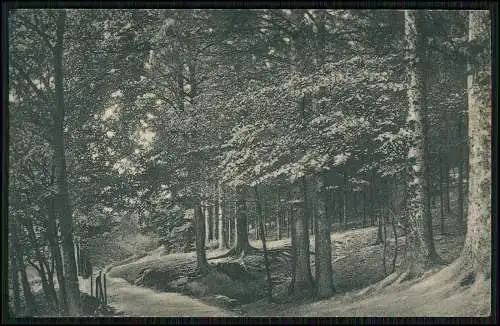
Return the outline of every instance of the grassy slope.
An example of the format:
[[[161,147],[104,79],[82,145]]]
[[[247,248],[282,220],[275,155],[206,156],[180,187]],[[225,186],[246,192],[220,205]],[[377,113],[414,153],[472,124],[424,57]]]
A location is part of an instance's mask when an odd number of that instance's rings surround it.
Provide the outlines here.
[[[451,265],[432,273],[413,283],[405,283],[382,290],[366,296],[356,296],[355,292],[342,296],[337,296],[330,299],[292,307],[281,307],[276,315],[291,316],[303,316],[316,317],[320,316],[397,317],[423,316],[434,317],[447,316],[451,317],[482,316],[489,316],[491,312],[490,308],[491,286],[490,281],[480,281],[469,287],[460,287],[450,275]]]
[[[366,288],[384,279],[383,256],[383,244],[375,245],[377,230],[376,226],[365,228],[332,233],[332,250],[334,282],[337,293],[332,299],[313,302],[291,302],[283,299],[281,303],[269,304],[263,299],[238,307],[242,314],[252,316],[469,316],[488,315],[490,311],[490,281],[477,282],[472,287],[464,288],[458,287],[450,275],[450,266],[430,272],[423,278],[411,283],[405,283],[369,293]],[[132,283],[144,268],[150,268],[168,273],[187,262],[191,265],[195,263],[195,253],[164,255],[157,251],[135,262],[113,268],[110,272],[111,277],[121,277]],[[451,217],[446,219],[446,234],[441,235],[439,231],[439,220],[435,217],[434,224],[436,248],[441,257],[449,263],[459,256],[463,243],[463,234],[454,228],[456,221]],[[291,279],[290,266],[289,262],[275,260],[272,265],[272,274],[275,290],[281,288],[281,295],[287,297],[284,290]],[[387,266],[388,275],[395,250],[395,242],[390,225],[388,225]],[[289,238],[276,241],[267,241],[268,248],[279,250],[290,246]],[[263,264],[261,257],[251,256],[242,261],[250,268],[261,268]],[[398,265],[403,254],[404,237],[398,237]],[[221,252],[217,250],[207,252],[208,257],[219,256]],[[250,241],[254,247],[261,248],[261,241]],[[314,237],[311,235],[311,250],[314,251]],[[311,259],[314,274],[314,254]],[[280,291],[275,291],[277,298]],[[213,264],[218,260],[211,260]]]

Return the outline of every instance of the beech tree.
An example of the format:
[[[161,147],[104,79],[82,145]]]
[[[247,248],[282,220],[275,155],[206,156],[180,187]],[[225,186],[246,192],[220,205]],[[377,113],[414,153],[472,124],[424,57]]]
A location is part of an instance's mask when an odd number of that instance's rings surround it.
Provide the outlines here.
[[[469,180],[467,226],[466,240],[459,260],[462,275],[469,282],[473,282],[478,279],[491,277],[491,184],[491,96],[490,41],[490,15],[488,11],[472,10],[469,13],[469,33],[468,37],[471,49],[469,62],[468,79],[468,130],[470,154],[469,159]]]

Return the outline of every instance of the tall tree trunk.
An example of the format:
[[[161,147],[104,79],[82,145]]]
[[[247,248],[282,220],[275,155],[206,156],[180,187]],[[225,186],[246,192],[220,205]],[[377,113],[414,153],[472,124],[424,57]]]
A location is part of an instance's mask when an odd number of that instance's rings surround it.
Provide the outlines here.
[[[316,289],[316,295],[320,298],[326,298],[332,296],[334,292],[332,266],[332,255],[331,232],[331,218],[332,218],[328,203],[329,202],[326,176],[323,176],[322,185],[324,212],[320,212],[316,217],[315,222],[315,267]]]
[[[301,185],[303,201],[298,213],[293,220],[292,225],[292,244],[293,254],[295,262],[293,267],[293,277],[291,287],[293,293],[301,295],[310,295],[314,293],[314,283],[312,278],[310,262],[309,236],[308,231],[308,225],[310,210],[310,205],[309,201],[306,177],[304,175],[301,179]]]
[[[363,195],[361,196],[363,196],[362,201],[363,199],[362,208],[363,210],[362,215],[363,213],[362,220],[362,224],[363,228],[366,227],[366,189],[363,189],[362,191]]]
[[[384,211],[383,207],[381,206],[379,211],[378,220],[377,240],[377,244],[379,243],[383,243],[383,237]]]
[[[46,265],[46,260],[40,251],[40,246],[36,237],[33,222],[31,218],[26,218],[26,227],[28,231],[28,235],[35,254],[35,257],[39,265],[38,268],[34,263],[33,266],[38,272],[40,277],[43,291],[46,299],[52,310],[55,311],[57,310],[57,297],[52,281],[52,285],[47,276]]]
[[[223,199],[224,201],[223,195],[222,188],[223,187],[219,186],[218,197],[218,230],[219,232],[218,237],[219,245],[219,249],[224,250],[222,249],[227,249],[226,231],[225,226],[225,221],[224,217],[225,213],[223,210],[224,205],[223,204]]]
[[[316,210],[316,206],[315,201],[313,198],[311,201],[312,210],[311,208],[311,217],[310,226],[311,234],[314,235],[315,235],[315,228]]]
[[[210,226],[209,212],[208,209],[209,209],[208,202],[206,201],[204,201],[202,205],[203,205],[202,212],[204,218],[205,232],[204,231],[205,237],[205,245],[209,245],[208,244],[210,240],[209,234]]]
[[[449,174],[450,168],[449,160],[446,158],[444,161],[444,189],[444,193],[445,211],[447,215],[450,215],[451,211],[450,198],[450,193],[451,189],[450,184],[450,178]]]
[[[237,246],[238,238],[237,226],[238,224],[238,216],[237,201],[235,201],[234,204],[234,211],[233,209],[234,215],[234,229],[233,236],[234,234],[233,246],[231,247],[235,248]]]
[[[251,247],[249,243],[248,234],[248,218],[245,198],[244,197],[243,191],[240,191],[236,204],[236,240],[235,245],[232,250],[234,254],[244,256],[250,251]]]
[[[39,261],[39,257],[37,257],[37,261],[40,265],[36,265],[34,262],[30,261],[30,265],[37,271],[41,281],[42,289],[44,296],[46,302],[50,308],[50,311],[56,311],[57,303],[57,299],[55,289],[50,287],[46,272],[46,268],[45,268],[44,264]]]
[[[457,138],[459,139],[459,157],[460,157],[458,165],[458,180],[457,184],[458,198],[458,202],[457,204],[458,208],[458,212],[457,216],[458,218],[458,223],[460,227],[464,225],[464,189],[463,185],[464,171],[464,165],[465,147],[463,143],[463,138],[462,129],[464,128],[462,114],[460,114],[458,122]]]
[[[218,241],[218,211],[217,209],[218,205],[214,202],[215,203],[211,206],[212,218],[212,240],[217,241]]]
[[[449,156],[445,152],[446,155],[443,160],[443,170],[444,192],[444,197],[445,211],[446,215],[450,215],[451,211],[450,202],[450,190],[451,192],[450,183],[450,163]],[[449,137],[450,130],[449,123],[449,116],[448,112],[445,108],[443,114],[444,120],[444,133],[442,137],[445,143],[445,147],[448,148],[450,144]]]
[[[344,171],[343,178],[343,192],[342,201],[343,199],[342,206],[342,225],[345,229],[347,222],[347,195],[348,191],[347,187],[348,187],[347,179],[347,175]]]
[[[280,240],[281,238],[281,225],[280,221],[281,217],[280,204],[280,194],[278,190],[277,197],[276,216],[276,221],[277,239]]]
[[[25,303],[25,308],[24,315],[30,316],[35,310],[35,301],[34,296],[31,290],[29,282],[26,271],[26,267],[24,262],[22,249],[20,246],[18,235],[19,230],[17,225],[14,224],[11,232],[12,240],[12,247],[17,263],[17,268],[21,275],[21,283],[23,291]]]
[[[233,246],[233,228],[232,226],[233,222],[233,218],[231,212],[231,206],[232,208],[231,202],[232,201],[228,200],[227,209],[227,220],[228,230],[227,234],[228,238],[228,246],[231,247]]]
[[[214,221],[213,206],[212,202],[209,202],[207,206],[208,222],[208,228],[207,233],[208,231],[208,237],[209,241],[215,240],[214,239],[214,230],[213,226]]]
[[[430,153],[428,137],[429,139],[429,122],[427,106],[427,94],[429,94],[429,77],[432,73],[429,68],[429,63],[428,56],[425,49],[422,49],[423,57],[422,64],[423,68],[422,89],[422,119],[423,135],[424,163],[425,167],[424,172],[423,196],[425,200],[424,205],[424,220],[425,218],[424,234],[429,252],[430,256],[429,258],[431,264],[439,264],[444,263],[438,254],[435,247],[433,231],[433,219],[431,209],[431,197],[429,189],[431,184],[430,165]],[[448,199],[448,212],[450,212],[449,205],[449,160],[447,160],[446,171],[446,180],[448,189],[447,193]],[[421,33],[421,44],[425,44],[425,35]]]
[[[19,266],[15,252],[11,243],[11,255],[11,262],[12,282],[13,304],[13,311],[15,315],[19,315],[21,312],[20,286],[19,277]]]
[[[334,190],[334,199],[336,204],[337,212],[337,218],[339,226],[339,228],[342,228],[343,224],[343,203],[342,192],[340,188],[337,192],[337,190]]]
[[[261,205],[262,205],[262,223],[264,231],[264,236],[267,237],[268,235],[268,229],[269,229],[267,225],[269,210],[269,203],[268,201],[264,201]]]
[[[265,266],[268,285],[267,291],[267,295],[269,303],[273,302],[272,301],[272,282],[270,268],[267,251],[266,240],[264,229],[263,219],[261,218],[259,227],[261,235],[261,239],[264,253],[264,260]],[[257,187],[257,184],[254,188],[256,204],[257,206],[258,216],[259,214],[262,218],[262,207],[260,202],[260,198]]]
[[[371,225],[374,226],[375,226],[375,211],[374,207],[375,195],[375,171],[373,168],[371,175],[370,195],[370,217]]]
[[[470,61],[468,80],[468,110],[469,162],[468,218],[465,244],[460,257],[462,268],[467,274],[467,278],[471,281],[480,278],[491,278],[491,189],[492,185],[491,164],[491,85],[490,79],[480,80],[480,73],[488,73],[490,69],[490,62],[474,64]],[[474,42],[483,35],[488,35],[491,17],[488,11],[469,10],[469,41]],[[489,46],[490,41],[484,43]],[[489,61],[488,57],[483,59]]]
[[[56,227],[56,220],[54,214],[54,199],[50,197],[49,201],[48,220],[48,230],[47,239],[52,256],[55,261],[56,276],[59,287],[59,308],[62,315],[66,315],[68,312],[67,298],[65,282],[63,267],[63,265]]]
[[[426,176],[426,157],[425,112],[424,74],[421,62],[424,58],[422,54],[424,45],[422,36],[419,30],[423,13],[413,10],[405,10],[405,32],[406,40],[409,78],[408,93],[409,106],[407,120],[408,129],[412,137],[408,154],[408,159],[411,165],[409,170],[408,199],[409,230],[407,246],[406,266],[409,278],[420,276],[428,266],[436,261],[437,254],[434,249],[432,235],[432,229],[427,222],[429,214],[428,197],[428,190]]]
[[[250,215],[253,216],[253,221],[249,221],[249,223],[251,222],[254,233],[255,234],[255,238],[256,240],[260,240],[260,235],[258,231],[258,224],[259,226],[262,219],[261,216],[257,215]]]
[[[62,246],[64,258],[65,270],[65,276],[68,304],[68,313],[72,316],[80,316],[80,294],[74,254],[73,237],[73,222],[68,189],[65,154],[64,133],[64,123],[65,109],[64,105],[63,62],[63,41],[65,29],[66,11],[61,9],[57,18],[56,31],[56,41],[54,51],[54,66],[55,86],[56,108],[54,137],[53,137],[56,172],[56,186],[58,191],[59,199],[58,206],[60,215],[62,239]]]
[[[81,266],[80,257],[78,240],[76,239],[74,239],[74,248],[76,265],[77,271],[77,275],[80,276],[81,276]]]
[[[206,258],[205,245],[205,232],[206,234],[204,216],[201,207],[201,203],[196,203],[194,210],[194,216],[195,238],[195,243],[197,263],[197,268],[199,273],[204,274],[208,273],[210,271],[210,267],[208,263]]]
[[[287,237],[290,238],[291,238],[291,218],[290,209],[289,207],[285,207],[285,220],[287,233]]]
[[[374,193],[376,200],[373,205],[374,205],[374,213],[377,223],[377,238],[375,244],[381,244],[383,241],[382,226],[382,222],[381,217],[382,219],[381,208],[379,204],[378,203],[383,192],[382,188],[383,180],[382,178],[378,186],[377,191],[374,190]]]
[[[441,234],[445,233],[444,232],[444,209],[445,211],[444,202],[444,194],[443,179],[443,175],[442,160],[440,157],[440,176],[439,181],[440,185],[439,189],[440,193],[440,222]]]
[[[351,205],[352,209],[354,212],[354,220],[357,221],[358,221],[358,207],[359,201],[358,203],[359,192],[357,191],[352,191],[351,194],[352,194]]]

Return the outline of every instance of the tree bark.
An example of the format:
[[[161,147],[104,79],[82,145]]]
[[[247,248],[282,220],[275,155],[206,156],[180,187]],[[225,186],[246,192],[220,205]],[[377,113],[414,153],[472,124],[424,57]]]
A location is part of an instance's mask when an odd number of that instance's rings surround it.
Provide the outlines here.
[[[251,249],[248,238],[248,227],[246,203],[243,192],[240,191],[236,204],[236,238],[235,245],[232,250],[234,255],[246,255]]]
[[[207,230],[209,242],[213,240],[214,240],[214,232],[213,225],[214,221],[213,208],[213,204],[210,202],[208,202],[207,205],[208,224],[208,228]]]
[[[14,253],[11,257],[12,284],[13,298],[13,311],[15,315],[19,315],[21,312],[20,286],[19,277],[19,266],[15,252],[11,242],[11,253]]]
[[[293,277],[291,287],[292,292],[299,295],[310,295],[314,293],[314,283],[312,278],[310,262],[309,237],[308,230],[308,224],[310,211],[306,177],[304,175],[301,179],[301,183],[303,202],[300,204],[295,203],[298,207],[298,213],[294,218],[292,224],[292,249],[294,260]]]
[[[328,203],[329,202],[326,176],[323,176],[323,182],[322,193],[324,197],[323,199],[324,211],[319,213],[316,217],[315,222],[315,267],[316,289],[316,295],[320,298],[327,298],[333,295],[334,291],[333,281],[332,264],[331,226],[331,218],[332,218]]]
[[[197,263],[197,268],[199,273],[204,274],[208,273],[210,271],[210,267],[208,263],[206,258],[205,245],[205,234],[206,232],[205,227],[205,223],[203,214],[200,203],[196,203],[194,210],[194,216],[195,238],[195,243]]]
[[[287,233],[287,237],[290,238],[291,238],[291,220],[290,209],[289,207],[285,207],[285,220]]]
[[[272,282],[270,269],[267,252],[266,239],[264,229],[263,219],[261,217],[260,221],[260,225],[259,227],[261,235],[261,239],[264,253],[264,259],[267,279],[268,285],[267,293],[268,301],[270,304],[272,301]],[[256,202],[258,214],[262,217],[262,207],[260,201],[259,192],[258,194],[257,184],[254,188]]]
[[[488,73],[490,69],[489,63],[480,62],[476,64],[469,63],[468,88],[468,106],[469,165],[468,215],[466,241],[460,257],[462,269],[467,272],[467,276],[471,282],[479,278],[491,278],[491,189],[492,185],[491,166],[491,85],[490,79],[480,80],[480,73]],[[469,41],[473,42],[489,31],[489,11],[469,10]],[[486,44],[490,44],[489,40]]]
[[[231,214],[231,201],[228,200],[227,209],[227,216],[228,232],[227,234],[228,238],[228,246],[231,247],[232,247],[233,243],[233,230],[232,226],[233,222],[233,218]]]
[[[52,256],[55,261],[56,278],[58,282],[59,288],[59,308],[62,315],[66,315],[68,313],[67,298],[63,266],[61,255],[61,249],[58,242],[58,237],[56,229],[56,222],[54,214],[54,200],[52,197],[49,199],[48,220],[48,230],[47,239]]]
[[[374,226],[375,226],[375,211],[374,207],[375,195],[375,170],[372,170],[371,176],[370,195],[370,215],[371,225]]]
[[[280,240],[281,238],[281,225],[280,221],[281,217],[280,204],[280,195],[278,190],[277,197],[276,216],[276,224],[277,236],[277,240]]]
[[[463,123],[462,115],[460,114],[458,122],[457,138],[459,139],[459,155],[460,157],[458,165],[458,180],[457,184],[458,198],[458,202],[457,204],[458,208],[458,212],[457,216],[458,218],[458,223],[460,227],[464,225],[464,186],[463,188],[464,169],[465,147],[463,143],[463,138],[462,129],[464,128]]]
[[[441,234],[445,233],[444,232],[444,208],[445,210],[444,203],[444,195],[443,178],[443,174],[442,161],[440,158],[440,177],[439,181],[440,185],[439,189],[440,193],[440,224]]]
[[[25,303],[25,308],[24,315],[30,316],[35,310],[35,300],[32,292],[30,286],[26,271],[26,268],[23,257],[23,253],[19,243],[18,233],[19,231],[18,226],[14,224],[11,232],[12,240],[12,246],[14,254],[16,258],[17,264],[17,268],[21,275],[21,283],[23,291]]]
[[[343,183],[342,210],[342,225],[345,229],[347,222],[347,195],[348,191],[347,186],[348,186],[347,179],[347,175],[348,174],[344,173],[343,177]]]
[[[310,225],[311,235],[315,235],[315,227],[316,212],[316,208],[315,201],[313,198],[311,201],[312,210],[311,208],[311,218]]]
[[[450,179],[449,174],[450,166],[447,157],[444,161],[444,194],[445,212],[449,215],[451,211],[450,198],[450,190],[451,192],[450,183]]]
[[[223,210],[224,205],[223,204],[223,195],[222,188],[223,187],[219,186],[218,197],[218,227],[219,235],[218,233],[219,249],[223,250],[228,248],[227,247],[226,232],[225,225],[225,221],[224,217],[225,213]]]
[[[407,120],[408,129],[412,137],[408,154],[408,159],[411,166],[409,170],[408,201],[409,228],[406,261],[406,266],[409,278],[420,276],[428,266],[436,261],[437,254],[434,249],[432,235],[432,228],[429,229],[428,217],[429,213],[428,198],[428,190],[426,176],[426,158],[425,111],[425,95],[423,67],[421,63],[423,59],[422,53],[423,39],[420,31],[421,17],[422,13],[412,10],[405,10],[405,32],[407,47],[408,70],[409,74],[408,96],[409,104]]]
[[[205,232],[205,245],[209,245],[208,244],[210,240],[209,232],[210,228],[210,224],[209,213],[208,208],[209,210],[208,202],[206,201],[204,201],[202,205],[203,209],[202,213],[204,218]]]
[[[68,302],[68,313],[72,316],[80,316],[80,294],[74,254],[73,237],[73,222],[68,189],[65,154],[64,133],[64,123],[65,109],[64,105],[63,62],[63,42],[65,29],[66,11],[62,9],[57,17],[56,30],[56,41],[54,51],[54,65],[56,108],[54,137],[54,149],[56,172],[56,185],[59,197],[58,206],[60,215],[62,239],[62,247],[63,251],[65,268],[65,278]]]
[[[38,272],[40,277],[43,291],[48,304],[50,305],[53,311],[56,311],[58,304],[57,296],[55,291],[54,284],[47,277],[46,265],[46,260],[40,251],[40,246],[36,237],[33,222],[31,218],[26,218],[26,227],[28,231],[28,235],[35,254],[35,257],[39,265],[40,266],[33,265]]]
[[[258,231],[258,225],[259,227],[261,220],[262,222],[262,217],[258,215],[250,215],[253,216],[253,221],[251,218],[249,222],[250,223],[251,223],[253,231],[254,231],[255,237],[256,240],[260,240],[260,235]]]
[[[217,204],[214,202],[211,207],[212,223],[212,240],[214,241],[218,241],[218,217]]]
[[[362,206],[363,204],[362,210],[363,208],[362,224],[363,228],[366,227],[366,189],[364,189],[362,190],[363,194],[363,198],[362,199],[363,201]]]

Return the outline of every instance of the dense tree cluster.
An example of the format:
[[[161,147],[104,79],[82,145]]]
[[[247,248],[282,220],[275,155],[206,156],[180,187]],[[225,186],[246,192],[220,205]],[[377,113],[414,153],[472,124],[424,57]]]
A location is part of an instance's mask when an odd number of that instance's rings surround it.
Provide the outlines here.
[[[9,11],[9,245],[13,312],[31,314],[35,304],[25,270],[29,264],[39,272],[45,297],[62,314],[79,315],[80,309],[77,272],[81,263],[75,259],[75,238],[84,240],[120,225],[123,216],[138,216],[137,225],[160,236],[165,246],[183,251],[196,250],[200,274],[212,269],[205,256],[207,245],[229,250],[227,255],[245,255],[260,249],[250,246],[249,237],[262,240],[292,237],[293,276],[290,292],[329,298],[333,293],[331,228],[378,226],[380,242],[389,219],[406,233],[406,263],[393,270],[406,278],[420,276],[430,265],[443,263],[433,245],[432,221],[450,215],[468,233],[462,259],[469,275],[489,275],[490,261],[491,133],[490,31],[488,11],[279,10],[60,10],[38,9]],[[311,273],[309,235],[315,234],[315,272]],[[450,192],[458,195],[457,211],[451,211]],[[438,216],[431,215],[436,195],[440,199]]]

